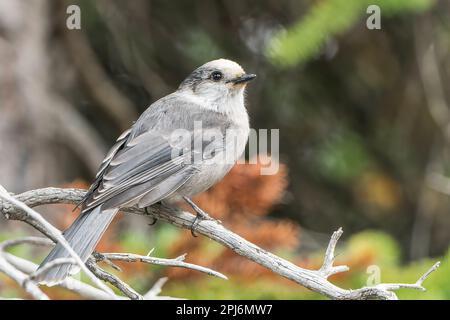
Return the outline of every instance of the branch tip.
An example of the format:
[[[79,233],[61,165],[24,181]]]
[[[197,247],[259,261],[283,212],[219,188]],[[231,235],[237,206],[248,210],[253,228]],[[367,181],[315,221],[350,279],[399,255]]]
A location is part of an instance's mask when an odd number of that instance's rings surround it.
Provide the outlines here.
[[[440,266],[441,262],[439,261],[438,261],[426,272],[420,277],[416,283],[416,285],[421,286],[422,286],[423,282],[430,276],[430,274],[437,270]],[[427,289],[423,288],[425,292],[425,290]]]
[[[151,248],[153,249],[150,249],[146,256],[149,257],[150,257],[153,252],[154,252],[155,248]]]

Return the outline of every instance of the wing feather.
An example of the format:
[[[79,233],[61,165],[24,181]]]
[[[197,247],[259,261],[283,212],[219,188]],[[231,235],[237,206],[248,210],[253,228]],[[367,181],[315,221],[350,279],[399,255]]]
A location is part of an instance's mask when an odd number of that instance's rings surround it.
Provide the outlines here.
[[[197,164],[192,164],[193,155],[200,151],[193,151],[193,137],[174,145],[168,140],[173,128],[173,123],[180,123],[180,129],[185,129],[192,133],[194,121],[202,121],[205,129],[214,129],[225,130],[228,125],[227,119],[221,114],[204,113],[202,108],[198,105],[187,103],[175,94],[164,98],[154,104],[144,112],[132,128],[121,135],[104,160],[93,184],[83,202],[83,212],[101,205],[102,209],[119,208],[124,206],[137,204],[142,207],[148,206],[169,196],[189,180],[198,170]]]

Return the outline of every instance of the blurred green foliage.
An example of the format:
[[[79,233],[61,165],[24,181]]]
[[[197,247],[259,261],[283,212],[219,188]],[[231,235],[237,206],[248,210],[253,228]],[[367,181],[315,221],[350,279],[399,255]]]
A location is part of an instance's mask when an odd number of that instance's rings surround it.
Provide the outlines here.
[[[224,52],[220,48],[215,41],[214,42],[207,33],[201,30],[196,30],[194,29],[188,33],[185,45],[185,53],[190,60],[194,61],[197,65],[201,65],[206,61],[214,60],[217,56],[218,57],[224,56]]]
[[[332,282],[343,288],[358,288],[366,286],[370,274],[367,268],[374,265],[381,269],[380,280],[384,283],[392,282],[397,283],[415,283],[437,260],[441,259],[441,266],[424,282],[425,292],[408,289],[396,291],[400,299],[450,299],[450,280],[448,276],[450,269],[450,250],[443,258],[427,259],[406,265],[401,265],[399,246],[393,238],[384,233],[377,231],[367,231],[352,236],[342,248],[338,248],[337,264],[344,263],[350,265],[350,271],[330,278]],[[206,296],[211,299],[325,299],[321,295],[313,293],[298,285],[275,277],[252,280],[241,279],[237,276],[231,276],[228,281],[213,279],[205,277],[191,281],[170,281],[163,290],[163,294],[193,299],[201,299]],[[351,262],[357,256],[370,256],[371,261],[364,262]],[[323,256],[323,252],[313,255],[319,264]]]
[[[273,37],[267,49],[267,54],[274,63],[284,67],[306,62],[318,54],[325,44],[331,37],[339,35],[349,30],[360,19],[366,15],[366,10],[369,5],[379,5],[383,17],[388,17],[399,13],[404,14],[408,12],[419,12],[428,9],[432,4],[434,0],[325,0],[323,1],[317,1],[305,15],[297,22],[286,30],[283,30]]]
[[[367,151],[364,148],[363,142],[355,133],[346,131],[344,131],[333,136],[329,140],[329,141],[321,145],[316,155],[317,159],[318,170],[324,174],[325,176],[338,182],[349,182],[350,179],[360,176],[363,171],[369,166],[370,162]]]

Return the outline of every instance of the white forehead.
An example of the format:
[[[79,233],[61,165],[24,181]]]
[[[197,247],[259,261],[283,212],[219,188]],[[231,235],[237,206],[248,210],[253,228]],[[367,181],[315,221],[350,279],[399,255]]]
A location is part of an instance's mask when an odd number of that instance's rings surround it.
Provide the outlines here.
[[[244,73],[244,71],[242,67],[237,63],[233,61],[225,59],[217,59],[219,60],[214,60],[204,64],[204,67],[216,69],[223,71],[227,71],[234,74],[240,74]]]

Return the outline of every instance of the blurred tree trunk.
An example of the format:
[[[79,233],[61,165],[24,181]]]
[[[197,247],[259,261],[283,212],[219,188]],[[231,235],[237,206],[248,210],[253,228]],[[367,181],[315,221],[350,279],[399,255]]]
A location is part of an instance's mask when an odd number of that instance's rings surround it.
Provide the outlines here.
[[[50,3],[44,0],[28,1],[2,0],[0,4],[0,83],[0,164],[0,182],[12,191],[64,182],[78,176],[76,160],[81,161],[89,171],[95,172],[96,168],[101,161],[105,151],[101,140],[97,134],[59,93],[50,79],[55,82],[62,81],[64,75],[59,75],[54,63],[57,50],[49,45],[50,23]],[[74,160],[66,150],[70,150],[79,158]],[[64,145],[69,148],[60,148]]]

